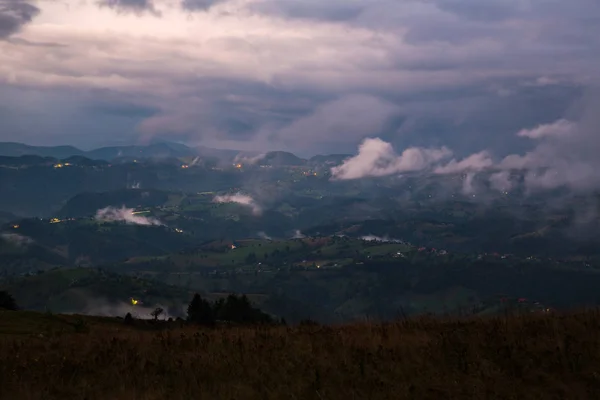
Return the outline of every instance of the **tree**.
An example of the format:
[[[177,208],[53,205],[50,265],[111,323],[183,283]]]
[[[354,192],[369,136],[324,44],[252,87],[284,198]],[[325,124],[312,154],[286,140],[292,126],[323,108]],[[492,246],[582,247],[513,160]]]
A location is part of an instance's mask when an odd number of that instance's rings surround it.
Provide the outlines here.
[[[129,311],[125,316],[124,319],[124,324],[129,325],[133,324],[134,320],[133,317]]]
[[[232,294],[227,297],[227,301],[222,299],[214,305],[216,317],[220,320],[243,324],[266,323],[271,323],[272,319],[269,315],[264,313],[260,310],[253,307],[249,299],[246,295],[238,296]]]
[[[158,307],[157,308],[150,313],[150,315],[154,318],[155,322],[162,313],[163,315],[164,310],[162,308]]]
[[[197,292],[188,306],[187,313],[187,318],[188,322],[189,322],[201,325],[213,325],[215,321],[213,310],[209,302],[201,297]]]
[[[15,299],[8,292],[4,291],[0,291],[0,309],[4,309],[8,310],[15,311],[18,309]]]

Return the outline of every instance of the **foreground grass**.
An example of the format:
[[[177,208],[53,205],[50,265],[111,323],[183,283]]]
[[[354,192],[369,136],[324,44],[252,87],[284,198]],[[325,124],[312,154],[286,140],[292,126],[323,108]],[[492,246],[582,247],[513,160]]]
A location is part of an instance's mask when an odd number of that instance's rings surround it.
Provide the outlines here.
[[[31,313],[0,313],[0,398],[5,399],[342,399],[573,399],[597,398],[600,388],[600,311],[586,311],[567,315],[535,315],[482,319],[460,319],[450,320],[418,319],[382,324],[367,323],[336,327],[317,326],[198,329],[172,326],[160,331],[127,327],[113,319],[91,318],[85,320],[84,329],[80,317],[53,316]]]

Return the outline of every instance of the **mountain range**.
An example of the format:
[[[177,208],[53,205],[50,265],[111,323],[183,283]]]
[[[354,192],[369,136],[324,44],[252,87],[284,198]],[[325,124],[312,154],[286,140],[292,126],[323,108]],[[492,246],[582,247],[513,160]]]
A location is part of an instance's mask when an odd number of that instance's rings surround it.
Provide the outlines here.
[[[166,159],[170,158],[199,157],[206,159],[220,160],[229,162],[240,156],[255,159],[257,164],[284,165],[302,165],[312,162],[325,162],[329,161],[339,163],[351,155],[336,154],[332,155],[317,155],[308,160],[298,157],[292,153],[281,151],[274,151],[261,154],[254,152],[244,152],[236,150],[218,149],[202,146],[190,147],[183,144],[171,142],[163,142],[144,145],[136,145],[103,147],[86,151],[69,145],[53,146],[35,146],[14,142],[0,142],[0,157],[16,157],[29,156],[48,157],[62,160],[74,157],[84,157],[89,159],[110,161],[118,159],[141,158]]]

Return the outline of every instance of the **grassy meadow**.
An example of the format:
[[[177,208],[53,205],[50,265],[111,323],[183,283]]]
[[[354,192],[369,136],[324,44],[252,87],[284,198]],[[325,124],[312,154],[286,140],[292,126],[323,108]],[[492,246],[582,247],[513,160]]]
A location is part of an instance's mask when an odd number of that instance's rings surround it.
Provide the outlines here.
[[[418,318],[386,323],[366,322],[340,326],[309,325],[199,328],[188,326],[180,321],[151,323],[143,320],[127,326],[121,319],[0,311],[0,399],[153,399],[451,399],[576,399],[597,398],[600,388],[600,311],[589,311],[567,314],[538,314],[483,318],[458,318],[448,319]]]

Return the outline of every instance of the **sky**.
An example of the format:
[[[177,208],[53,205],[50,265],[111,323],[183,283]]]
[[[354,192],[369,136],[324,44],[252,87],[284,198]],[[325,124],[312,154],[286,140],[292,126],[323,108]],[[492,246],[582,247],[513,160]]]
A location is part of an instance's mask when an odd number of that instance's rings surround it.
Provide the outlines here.
[[[595,174],[600,143],[596,129],[600,75],[600,1],[594,0],[120,0],[0,0],[0,141],[16,141],[40,145],[70,144],[86,149],[107,145],[147,143],[154,140],[172,140],[189,144],[254,151],[287,150],[303,156],[321,153],[360,153],[337,172],[339,178],[377,176],[431,166],[439,173],[493,165],[501,172],[514,165],[556,168],[564,181]],[[497,175],[500,186],[506,176]],[[381,171],[381,157],[387,160]]]

